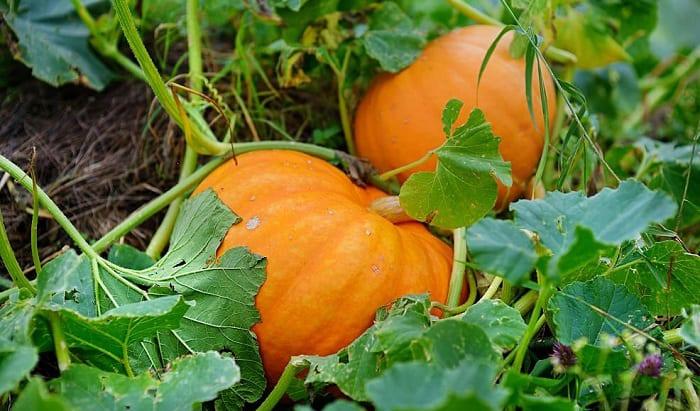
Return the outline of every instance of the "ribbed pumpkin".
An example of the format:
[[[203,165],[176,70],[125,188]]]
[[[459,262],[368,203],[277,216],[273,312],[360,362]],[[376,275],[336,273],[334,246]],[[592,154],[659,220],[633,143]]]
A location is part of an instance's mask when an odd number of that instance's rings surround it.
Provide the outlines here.
[[[210,174],[195,191],[212,188],[223,202],[244,219],[230,228],[218,251],[219,256],[232,247],[247,246],[253,252],[267,257],[267,278],[255,300],[262,321],[253,328],[258,337],[264,366],[270,382],[276,381],[291,356],[302,354],[328,355],[348,344],[372,324],[376,309],[405,294],[429,292],[433,299],[445,302],[452,256],[451,249],[428,232],[424,226],[414,222],[394,224],[369,209],[371,201],[386,196],[377,189],[357,187],[343,173],[324,161],[298,152],[270,150],[239,155],[237,165],[231,160]]]
[[[477,106],[477,80],[481,64],[490,45],[500,31],[497,27],[477,25],[456,30],[431,42],[415,62],[398,74],[381,74],[373,83],[361,101],[356,112],[354,130],[358,154],[368,159],[381,171],[387,171],[417,160],[430,150],[439,147],[445,140],[441,122],[441,114],[446,102],[452,98],[457,98],[465,102],[458,125],[465,120],[472,109],[478,107],[484,112],[494,131],[502,139],[499,148],[504,159],[511,162],[514,183],[510,191],[499,185],[499,204],[504,205],[521,194],[536,169],[543,147],[544,126],[540,102],[539,84],[536,66],[533,71],[533,100],[537,123],[535,127],[528,110],[525,91],[525,64],[523,59],[513,59],[508,50],[512,37],[511,32],[502,38],[492,55],[479,85]],[[551,78],[543,67],[551,123],[555,114],[555,93]],[[421,166],[398,176],[402,182],[414,171],[433,171],[437,162],[434,158]]]

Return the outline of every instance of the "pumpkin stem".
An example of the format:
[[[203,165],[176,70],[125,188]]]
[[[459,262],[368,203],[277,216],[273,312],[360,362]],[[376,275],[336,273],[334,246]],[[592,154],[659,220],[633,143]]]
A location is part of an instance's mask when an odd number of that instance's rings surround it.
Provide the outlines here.
[[[416,220],[409,216],[401,206],[398,196],[385,196],[387,197],[382,197],[375,200],[370,204],[368,208],[389,221],[393,223],[398,223],[416,221]]]

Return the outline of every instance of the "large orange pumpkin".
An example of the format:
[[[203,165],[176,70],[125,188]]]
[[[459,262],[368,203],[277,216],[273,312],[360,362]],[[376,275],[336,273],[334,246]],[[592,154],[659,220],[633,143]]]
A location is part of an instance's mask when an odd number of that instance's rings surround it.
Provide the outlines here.
[[[253,328],[258,337],[264,367],[271,382],[276,381],[291,356],[302,354],[328,355],[347,345],[372,324],[376,309],[405,294],[429,292],[433,299],[445,302],[452,257],[451,249],[428,232],[424,226],[414,222],[394,224],[367,208],[372,201],[386,195],[377,189],[356,187],[341,171],[321,160],[298,152],[270,150],[239,155],[237,165],[230,161],[219,167],[201,183],[196,193],[211,187],[223,202],[244,219],[230,228],[218,251],[219,255],[236,246],[245,246],[268,259],[266,280],[256,298],[262,321]]]
[[[535,66],[532,85],[536,127],[528,111],[525,89],[525,64],[523,59],[513,59],[508,51],[512,36],[512,32],[503,37],[494,52],[482,77],[477,96],[477,80],[481,64],[490,45],[501,29],[493,26],[474,25],[454,31],[431,42],[413,64],[397,74],[382,74],[375,80],[360,103],[356,112],[354,131],[358,154],[368,159],[381,171],[391,170],[418,159],[430,150],[439,147],[445,140],[441,122],[441,113],[448,100],[457,98],[465,102],[458,125],[465,120],[473,108],[478,107],[484,112],[496,135],[502,137],[499,149],[504,159],[511,162],[514,186],[509,190],[499,184],[499,203],[503,205],[520,195],[536,169],[543,147],[544,126],[540,102],[539,83]],[[555,114],[555,93],[551,78],[543,67],[548,105],[551,124]],[[413,172],[434,170],[437,162],[434,158],[421,166],[398,176],[402,182]]]

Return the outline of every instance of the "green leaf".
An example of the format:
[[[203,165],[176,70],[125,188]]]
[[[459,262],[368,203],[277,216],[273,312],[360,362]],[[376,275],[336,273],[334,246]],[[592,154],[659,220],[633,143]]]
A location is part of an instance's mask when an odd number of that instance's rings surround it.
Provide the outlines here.
[[[475,361],[483,361],[495,363],[501,359],[501,355],[495,350],[485,331],[479,326],[455,319],[439,321],[434,325],[424,332],[423,336],[415,340],[412,344],[415,359],[422,359],[440,367],[450,368],[463,359],[468,358]]]
[[[255,298],[265,278],[266,259],[251,253],[246,248],[236,248],[228,251],[214,264],[200,268],[187,266],[175,270],[174,274],[168,276],[161,274],[158,282],[163,286],[150,289],[150,295],[159,296],[175,293],[181,294],[186,301],[195,303],[183,318],[180,326],[176,332],[159,333],[160,351],[165,361],[170,361],[184,354],[195,351],[224,350],[233,352],[241,368],[242,380],[234,389],[242,401],[253,402],[261,396],[266,385],[256,337],[249,329],[261,319],[255,305]]]
[[[41,410],[52,411],[71,411],[71,409],[62,397],[53,393],[49,393],[43,381],[38,378],[32,378],[20,394],[12,408],[13,411],[37,411]]]
[[[208,352],[178,359],[173,362],[166,373],[162,374],[160,380],[154,378],[148,372],[133,378],[118,374],[110,373],[80,364],[73,365],[58,378],[50,382],[51,388],[60,393],[74,410],[117,409],[136,411],[145,410],[173,410],[191,411],[194,405],[214,399],[219,392],[232,386],[240,380],[240,373],[238,367],[232,358],[223,356],[215,352]]]
[[[683,324],[680,330],[680,334],[684,341],[690,344],[699,349],[700,349],[700,306],[694,305],[691,310],[691,314],[687,320]]]
[[[572,10],[565,16],[559,17],[554,20],[554,27],[557,34],[554,45],[572,52],[577,56],[577,67],[587,69],[601,67],[614,62],[630,60],[630,56],[605,27],[598,15],[594,13],[584,13]]]
[[[566,275],[595,260],[606,247],[619,245],[624,241],[634,239],[652,223],[662,222],[675,214],[676,206],[672,200],[663,193],[650,191],[643,185],[633,180],[626,180],[621,183],[617,189],[606,188],[594,196],[586,199],[580,192],[565,193],[549,192],[542,200],[522,200],[510,205],[515,214],[514,223],[519,227],[536,233],[541,243],[552,251],[553,255],[546,267],[546,275],[553,279],[559,278],[567,282]]]
[[[30,333],[35,310],[30,300],[9,300],[0,309],[0,396],[16,387],[31,371],[39,360],[37,350],[32,344]]]
[[[477,265],[486,272],[503,277],[513,284],[520,284],[528,278],[538,258],[533,243],[525,233],[514,225],[512,221],[489,218],[484,218],[476,223],[467,230],[467,242],[470,253]]]
[[[452,369],[441,368],[424,362],[413,362],[397,364],[385,372],[382,376],[367,383],[367,394],[377,410],[385,411],[400,410],[468,410],[500,410],[506,396],[505,391],[492,385],[496,375],[496,369],[494,365],[468,359],[459,363]]]
[[[442,119],[443,131],[446,136],[452,136],[452,128],[458,117],[464,104],[463,102],[457,99],[450,99],[446,104],[443,110],[442,115]]]
[[[155,261],[145,253],[127,244],[117,244],[112,246],[109,252],[108,259],[109,261],[114,263],[121,267],[136,270],[141,270],[146,269],[154,265]]]
[[[479,302],[469,307],[465,313],[461,317],[464,322],[478,326],[483,330],[491,341],[493,345],[501,349],[512,349],[520,340],[523,336],[527,327],[520,313],[500,300],[495,300],[487,299]]]
[[[612,269],[607,277],[616,283],[623,284],[631,291],[639,297],[652,314],[663,316],[674,316],[680,314],[683,309],[695,304],[700,304],[700,282],[698,282],[698,273],[700,273],[700,256],[686,252],[678,242],[669,240],[653,244],[649,249],[637,253],[631,261],[627,260],[623,262],[625,269]]]
[[[508,405],[516,406],[521,410],[544,411],[575,410],[575,402],[567,398],[557,397],[548,395],[559,391],[568,381],[562,380],[538,377],[518,372],[511,369],[505,374],[500,385],[510,391]]]
[[[100,61],[88,45],[89,33],[76,14],[70,0],[54,0],[50,2],[42,0],[20,0],[9,3],[14,3],[13,8],[0,1],[0,11],[8,25],[16,35],[18,42],[18,53],[15,57],[31,68],[34,76],[54,86],[70,83],[82,84],[97,90],[102,90],[114,76],[109,69]],[[105,0],[81,0],[87,8],[107,5]]]
[[[497,195],[496,177],[510,187],[512,183],[509,164],[503,161],[498,150],[499,139],[495,137],[482,112],[474,108],[466,124],[458,127],[442,146],[433,151],[439,157],[436,172],[419,172],[412,175],[401,188],[400,197],[401,204],[410,216],[420,221],[429,221],[433,224],[445,228],[456,228],[470,225],[490,211],[495,203]]]
[[[411,31],[383,30],[373,30],[367,32],[362,38],[362,43],[368,55],[378,61],[383,70],[394,73],[397,72],[411,64],[420,54],[425,43],[425,38],[419,34]]]
[[[654,333],[647,329],[654,325],[654,319],[637,297],[630,293],[624,286],[618,285],[603,277],[598,277],[587,282],[574,282],[565,287],[551,298],[548,305],[548,310],[551,314],[557,339],[563,343],[569,345],[584,337],[591,345],[600,346],[605,344],[604,336],[619,336],[625,332],[635,333],[639,330]]]
[[[171,236],[169,250],[166,255],[153,266],[145,271],[157,278],[172,277],[181,271],[186,271],[207,266],[216,255],[216,251],[231,226],[240,222],[241,218],[221,202],[213,190],[209,189],[204,192],[187,200],[184,204],[179,215]]]
[[[60,307],[74,311],[86,317],[92,317],[97,315],[95,300],[94,285],[89,259],[82,255],[78,255],[74,250],[70,249],[46,264],[38,276],[37,283],[37,299],[40,305]]]
[[[159,332],[178,328],[181,319],[189,307],[181,296],[170,296],[129,304],[114,308],[97,317],[86,317],[69,309],[52,306],[46,309],[58,313],[62,328],[69,346],[98,352],[112,359],[117,366],[115,370],[120,370],[123,363],[123,355],[127,348],[133,344],[154,336]]]

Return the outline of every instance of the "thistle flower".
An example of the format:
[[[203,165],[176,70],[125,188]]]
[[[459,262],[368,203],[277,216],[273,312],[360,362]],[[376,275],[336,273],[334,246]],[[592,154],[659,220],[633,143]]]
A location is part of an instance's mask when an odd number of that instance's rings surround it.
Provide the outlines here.
[[[650,354],[645,357],[637,366],[637,370],[639,374],[648,376],[653,377],[659,377],[660,375],[663,362],[662,358],[660,354]]]
[[[553,352],[550,358],[554,367],[554,370],[559,373],[563,373],[566,369],[576,364],[577,360],[576,356],[572,348],[566,345],[559,342],[555,342],[553,346]]]

